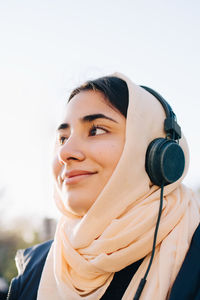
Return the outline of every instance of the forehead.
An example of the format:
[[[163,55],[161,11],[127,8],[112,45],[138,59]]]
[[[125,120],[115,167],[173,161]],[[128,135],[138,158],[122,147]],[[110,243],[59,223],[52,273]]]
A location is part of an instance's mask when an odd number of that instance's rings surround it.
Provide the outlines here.
[[[81,92],[73,97],[67,104],[66,109],[64,113],[64,119],[68,119],[67,120],[79,118],[83,116],[92,114],[103,113],[111,115],[117,115],[121,114],[117,111],[115,109],[109,102],[100,92],[96,91],[81,91]]]

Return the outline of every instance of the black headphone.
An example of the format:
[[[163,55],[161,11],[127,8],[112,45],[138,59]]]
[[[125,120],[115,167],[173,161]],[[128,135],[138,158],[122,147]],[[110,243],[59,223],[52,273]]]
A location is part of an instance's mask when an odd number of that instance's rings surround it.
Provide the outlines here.
[[[145,86],[140,86],[157,98],[163,107],[166,114],[166,118],[164,122],[164,129],[166,133],[166,138],[157,138],[152,141],[149,145],[146,152],[145,169],[153,184],[160,186],[164,186],[172,183],[178,180],[182,175],[184,170],[185,164],[185,158],[184,153],[182,149],[179,144],[179,140],[181,137],[181,129],[176,120],[176,116],[170,106],[167,102],[162,96],[152,89]]]
[[[152,141],[149,145],[146,152],[145,167],[147,173],[152,183],[160,187],[161,187],[160,202],[158,216],[154,233],[152,252],[148,266],[143,278],[141,280],[134,296],[133,300],[139,300],[141,294],[145,286],[148,274],[151,267],[155,251],[158,230],[161,216],[162,212],[163,200],[163,194],[164,186],[174,182],[178,180],[182,175],[184,170],[185,164],[185,158],[184,153],[182,149],[179,144],[179,140],[181,137],[181,130],[180,126],[176,123],[176,116],[170,106],[167,102],[162,96],[152,89],[145,86],[140,86],[151,94],[160,102],[164,109],[166,114],[166,118],[164,122],[164,129],[166,133],[166,138],[157,138]]]

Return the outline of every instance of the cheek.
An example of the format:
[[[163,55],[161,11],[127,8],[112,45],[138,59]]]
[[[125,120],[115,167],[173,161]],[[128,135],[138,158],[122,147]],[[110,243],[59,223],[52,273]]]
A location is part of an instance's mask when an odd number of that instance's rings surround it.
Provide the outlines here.
[[[60,173],[62,169],[62,165],[61,165],[57,156],[55,156],[52,162],[52,171],[55,178],[57,178]]]
[[[110,150],[109,156],[110,158],[110,165],[112,169],[113,172],[118,163],[120,159],[121,155],[123,151],[123,145],[120,145],[120,148],[118,143],[117,145],[113,145]]]
[[[123,151],[124,143],[118,141],[114,141],[111,143],[100,144],[98,145],[100,146],[96,147],[95,154],[96,159],[101,166],[105,169],[108,169],[109,171],[113,171],[115,168],[120,158]]]

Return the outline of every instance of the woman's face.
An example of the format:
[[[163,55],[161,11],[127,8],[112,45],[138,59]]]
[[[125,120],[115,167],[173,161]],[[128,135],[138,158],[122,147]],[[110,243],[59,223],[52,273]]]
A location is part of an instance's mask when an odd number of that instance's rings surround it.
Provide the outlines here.
[[[100,92],[92,91],[83,91],[73,97],[67,105],[67,107],[64,118],[57,131],[57,135],[55,151],[55,158],[53,164],[53,171],[55,179],[57,191],[63,202],[68,209],[75,214],[83,216],[92,205],[110,178],[118,162],[124,147],[126,119],[121,113],[107,103]]]

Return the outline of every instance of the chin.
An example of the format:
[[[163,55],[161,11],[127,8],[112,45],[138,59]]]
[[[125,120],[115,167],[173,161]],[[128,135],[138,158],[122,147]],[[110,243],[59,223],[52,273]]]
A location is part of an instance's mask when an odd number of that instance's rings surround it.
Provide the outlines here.
[[[84,205],[83,204],[84,201],[80,201],[80,198],[78,201],[74,199],[67,199],[67,200],[66,202],[66,198],[63,202],[64,202],[64,204],[68,211],[69,211],[73,214],[77,216],[82,217],[87,213],[90,207],[90,206],[88,207]]]

